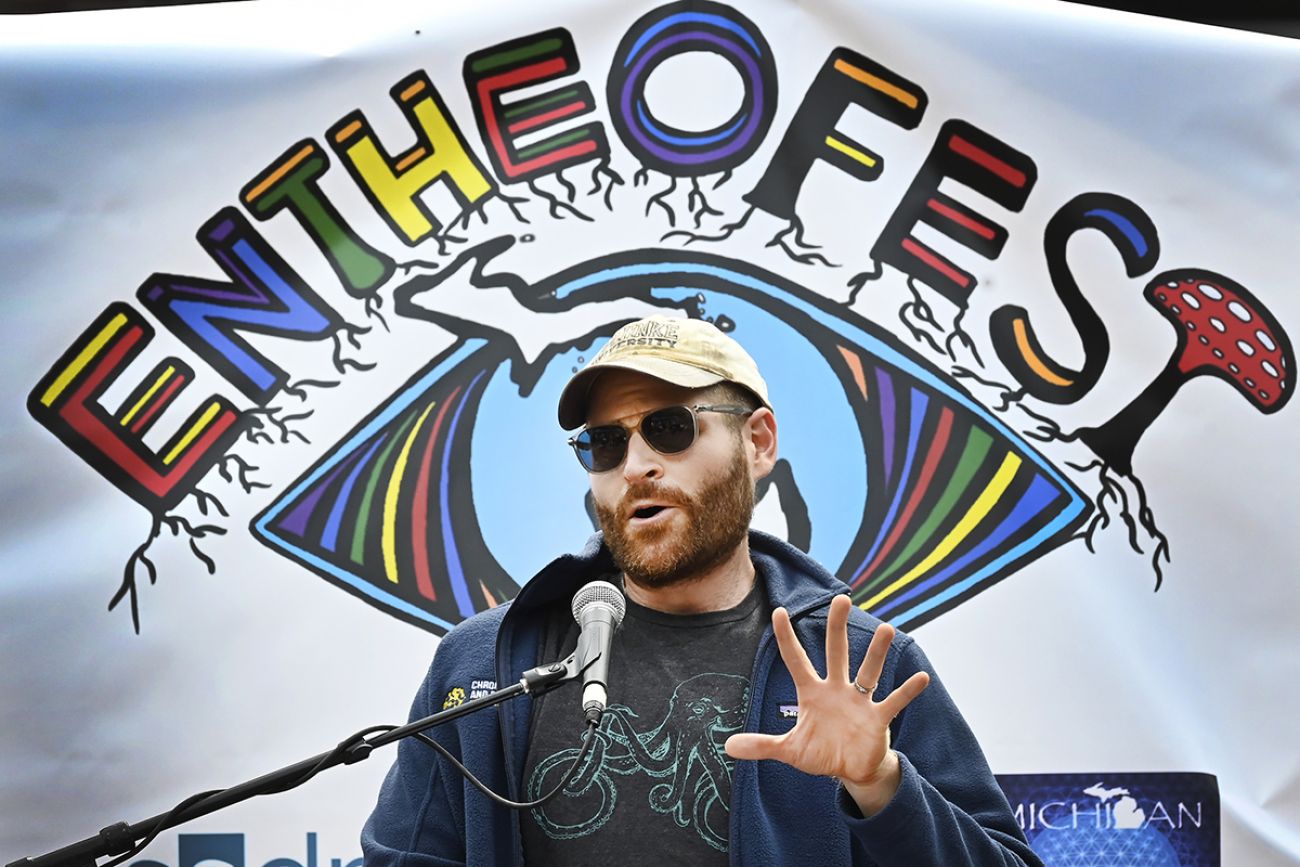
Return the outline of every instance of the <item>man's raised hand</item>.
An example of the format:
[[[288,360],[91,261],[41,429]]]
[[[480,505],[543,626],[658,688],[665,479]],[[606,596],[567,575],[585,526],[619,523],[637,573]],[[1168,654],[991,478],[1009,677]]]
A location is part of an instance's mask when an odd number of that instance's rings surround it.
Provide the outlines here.
[[[735,734],[726,741],[726,752],[734,759],[775,759],[809,774],[838,777],[864,814],[869,816],[885,806],[898,787],[901,773],[897,755],[890,750],[889,722],[929,685],[929,674],[917,672],[878,703],[870,693],[878,682],[895,629],[883,623],[875,633],[854,680],[849,677],[848,615],[852,604],[848,596],[839,595],[832,602],[827,620],[826,641],[827,676],[820,677],[797,639],[785,608],[776,608],[771,619],[781,656],[791,674],[797,690],[798,716],[794,729],[782,735]]]

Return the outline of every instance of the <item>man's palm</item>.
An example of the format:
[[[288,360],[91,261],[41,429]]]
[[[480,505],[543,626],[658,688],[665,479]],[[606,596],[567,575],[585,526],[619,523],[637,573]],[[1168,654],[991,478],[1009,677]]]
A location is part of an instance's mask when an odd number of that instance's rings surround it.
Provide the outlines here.
[[[900,711],[927,687],[930,676],[919,671],[879,702],[857,690],[849,676],[848,614],[852,603],[846,595],[834,598],[828,615],[826,639],[827,677],[820,677],[796,637],[785,608],[777,608],[773,614],[773,627],[781,655],[797,688],[798,720],[792,731],[779,736],[744,733],[731,736],[726,743],[727,754],[736,759],[776,759],[808,774],[833,776],[859,785],[871,785],[887,765],[890,742],[889,724]],[[894,631],[887,623],[877,629],[855,680],[864,687],[874,687],[880,676]]]

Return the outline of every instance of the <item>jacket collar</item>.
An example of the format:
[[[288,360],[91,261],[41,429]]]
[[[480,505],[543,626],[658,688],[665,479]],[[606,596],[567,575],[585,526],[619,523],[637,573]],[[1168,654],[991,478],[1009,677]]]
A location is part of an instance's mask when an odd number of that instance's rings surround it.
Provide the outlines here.
[[[784,605],[793,617],[824,604],[835,594],[849,592],[848,587],[805,553],[777,537],[751,529],[749,535],[750,553],[760,580],[765,581],[767,597],[773,607]],[[603,575],[614,573],[617,569],[600,533],[591,535],[581,552],[561,556],[550,563],[525,584],[511,604],[502,628],[508,630],[522,618],[533,615],[559,601],[567,603],[582,585]]]

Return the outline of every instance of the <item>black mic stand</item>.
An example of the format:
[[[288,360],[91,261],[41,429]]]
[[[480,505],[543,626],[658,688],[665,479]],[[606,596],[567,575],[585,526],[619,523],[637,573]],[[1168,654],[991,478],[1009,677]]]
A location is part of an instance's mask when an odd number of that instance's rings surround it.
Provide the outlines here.
[[[366,729],[345,740],[333,749],[240,784],[199,797],[187,805],[131,825],[121,822],[102,829],[99,834],[39,856],[20,859],[9,863],[6,867],[98,867],[97,858],[126,853],[148,836],[260,795],[289,791],[322,771],[340,765],[354,764],[367,758],[373,750],[523,694],[540,695],[582,674],[573,655],[566,660],[528,670],[515,684],[399,727],[378,727]],[[365,736],[378,730],[382,732],[370,738]]]

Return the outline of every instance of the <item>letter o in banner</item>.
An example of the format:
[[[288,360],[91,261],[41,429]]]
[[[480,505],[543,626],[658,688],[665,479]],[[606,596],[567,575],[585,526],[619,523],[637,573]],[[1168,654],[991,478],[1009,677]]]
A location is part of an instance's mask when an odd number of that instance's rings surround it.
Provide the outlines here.
[[[618,46],[606,85],[610,114],[620,138],[646,167],[672,176],[697,176],[728,171],[751,157],[765,136],[775,113],[777,94],[776,66],[769,45],[755,24],[735,10],[718,3],[689,0],[666,5],[644,15],[629,29]],[[679,55],[704,51],[722,56],[739,74],[745,90],[741,105],[732,117],[708,131],[686,131],[666,125],[654,117],[644,99],[645,82],[661,63]]]

